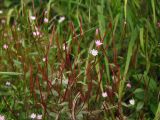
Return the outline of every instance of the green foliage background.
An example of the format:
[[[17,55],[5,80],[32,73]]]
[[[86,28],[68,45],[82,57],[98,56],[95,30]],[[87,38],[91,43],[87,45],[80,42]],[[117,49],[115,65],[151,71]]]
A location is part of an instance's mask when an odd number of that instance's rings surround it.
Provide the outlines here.
[[[160,117],[160,106],[159,102],[160,98],[160,47],[160,0],[32,0],[1,0],[0,7],[4,12],[0,17],[0,20],[5,19],[6,21],[6,26],[0,25],[0,47],[1,45],[0,54],[0,100],[2,101],[0,104],[0,113],[4,114],[11,119],[16,119],[10,109],[6,106],[10,106],[13,111],[21,114],[19,119],[24,119],[32,112],[28,110],[25,112],[24,108],[28,108],[27,105],[34,104],[34,100],[29,97],[30,96],[29,87],[30,71],[25,70],[22,61],[17,57],[20,56],[25,59],[25,64],[34,66],[34,75],[38,74],[40,78],[43,76],[37,73],[38,69],[35,65],[45,54],[46,47],[48,44],[48,40],[52,33],[52,27],[56,25],[56,32],[59,36],[59,44],[62,45],[64,43],[63,38],[72,48],[72,52],[71,54],[73,58],[77,57],[79,61],[82,60],[81,68],[82,76],[80,75],[79,81],[84,82],[83,84],[88,84],[84,81],[88,79],[85,73],[85,68],[95,60],[89,56],[89,51],[94,47],[95,33],[96,28],[99,28],[100,32],[100,39],[103,39],[103,47],[105,48],[100,50],[99,62],[97,57],[98,64],[93,65],[94,71],[98,75],[94,77],[99,80],[98,71],[101,71],[103,64],[105,71],[102,80],[102,90],[106,88],[105,84],[109,81],[113,89],[114,83],[112,79],[113,75],[110,66],[117,68],[117,64],[119,65],[120,73],[120,82],[118,86],[118,90],[116,92],[117,97],[114,98],[115,107],[120,102],[122,102],[124,119],[131,120],[139,119],[150,120],[158,120]],[[51,98],[48,102],[48,106],[55,106],[58,108],[54,111],[62,111],[59,113],[48,110],[50,114],[45,119],[54,119],[56,115],[61,113],[62,118],[68,116],[67,119],[70,119],[69,114],[68,102],[60,103],[57,95],[55,98]],[[58,68],[61,60],[57,58],[58,49],[51,48],[49,55],[48,75],[49,77],[53,67]],[[74,25],[77,34],[80,36],[80,27],[83,27],[84,37],[78,37],[81,52],[77,52],[77,44],[74,45],[73,39],[73,35],[69,28],[70,21],[72,21]],[[31,35],[33,26],[40,26],[44,34],[43,38],[36,39]],[[116,110],[111,109],[110,114],[104,112],[101,119],[118,119],[116,116]],[[103,100],[99,100],[96,106],[92,105],[95,96],[90,100],[91,108],[89,109],[99,108]],[[135,106],[131,107],[126,105],[126,104],[130,98],[134,98],[136,102]],[[29,21],[29,15],[37,15],[37,22],[32,24]],[[48,11],[47,17],[49,21],[48,25],[43,25],[44,11]],[[88,116],[83,117],[83,109],[81,114],[77,114],[77,119],[94,119]],[[10,42],[4,36],[5,31],[9,36],[13,36],[14,42]],[[57,22],[60,17],[65,15],[66,19],[62,25]],[[4,86],[7,80],[10,80],[13,85],[9,89]],[[7,43],[11,49],[6,52],[3,49],[3,44]],[[16,21],[16,27],[20,27],[20,33],[12,27],[14,25],[14,21]],[[132,88],[128,90],[125,86],[129,81],[132,85]],[[32,110],[42,113],[45,112],[42,110]],[[44,68],[44,64],[40,62],[39,64]],[[53,39],[55,45],[56,43],[56,38]],[[65,77],[68,71],[66,70],[64,75]],[[107,53],[107,58],[103,57]],[[109,102],[109,107],[113,107]],[[77,94],[73,94],[74,98]],[[5,104],[7,100],[9,104]],[[54,61],[53,66],[51,61]],[[53,103],[50,102],[55,99]],[[115,55],[117,61],[115,61]],[[115,48],[117,52],[115,53]]]

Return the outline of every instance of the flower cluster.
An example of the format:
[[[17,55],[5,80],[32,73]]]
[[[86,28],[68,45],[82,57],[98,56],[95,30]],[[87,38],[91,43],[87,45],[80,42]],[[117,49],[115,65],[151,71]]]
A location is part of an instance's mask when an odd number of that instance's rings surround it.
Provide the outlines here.
[[[91,51],[90,49],[90,54],[94,55],[92,56],[97,56],[98,54],[98,50],[94,49],[92,49]],[[97,40],[95,41],[96,47],[99,47],[103,44],[100,40]]]
[[[5,120],[5,117],[2,115],[0,115],[0,120]]]
[[[33,112],[30,116],[31,119],[35,119],[40,120],[42,119],[42,115],[40,114],[37,115],[34,113]]]

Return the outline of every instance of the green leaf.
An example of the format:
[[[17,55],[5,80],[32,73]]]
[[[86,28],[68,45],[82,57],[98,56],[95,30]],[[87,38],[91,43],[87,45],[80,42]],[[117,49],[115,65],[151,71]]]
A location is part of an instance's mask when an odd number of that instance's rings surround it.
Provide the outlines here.
[[[22,75],[22,73],[14,72],[0,72],[0,75],[12,75],[17,76],[18,75]]]
[[[144,105],[144,102],[141,101],[137,103],[136,111],[138,111],[142,109]]]
[[[144,90],[142,88],[138,88],[133,92],[135,96],[135,97],[139,99],[139,100],[143,100],[144,98]]]
[[[143,51],[144,53],[144,38],[143,40],[144,29],[142,28],[140,28],[140,44]]]

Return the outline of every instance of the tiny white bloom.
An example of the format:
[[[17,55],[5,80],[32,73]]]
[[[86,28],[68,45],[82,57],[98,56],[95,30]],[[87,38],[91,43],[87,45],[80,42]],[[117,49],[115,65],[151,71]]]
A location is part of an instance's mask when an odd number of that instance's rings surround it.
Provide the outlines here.
[[[8,49],[8,45],[6,44],[4,44],[3,47],[4,49]]]
[[[34,36],[39,36],[40,34],[40,32],[38,31],[34,32],[33,33]]]
[[[61,17],[60,18],[58,21],[60,23],[64,21],[65,19],[65,17],[63,16]]]
[[[37,18],[34,16],[30,16],[31,21],[32,20],[35,20]]]
[[[44,18],[44,22],[47,23],[48,23],[49,20],[46,18]]]
[[[68,84],[68,79],[63,79],[62,82],[65,86],[66,85]]]
[[[0,120],[5,120],[5,117],[2,115],[0,115]]]
[[[20,31],[20,28],[18,26],[17,30]]]
[[[94,49],[93,48],[90,52],[93,56],[97,56],[98,55],[98,51]]]
[[[42,60],[43,60],[44,63],[46,60],[45,56]]]
[[[64,44],[63,45],[63,50],[67,50],[68,48],[68,46]]]
[[[37,117],[38,120],[41,120],[42,119],[42,115],[38,114]]]
[[[95,43],[97,47],[101,46],[103,44],[100,40],[96,40]]]
[[[4,13],[2,12],[4,11],[0,10],[0,14]]]
[[[33,112],[30,116],[30,118],[35,119],[36,118],[36,114],[34,113]]]
[[[133,99],[129,100],[129,103],[132,105],[136,104],[135,103],[135,101],[136,100]]]
[[[11,83],[7,81],[6,84],[6,86],[10,86],[11,84]]]
[[[102,98],[103,96],[104,98],[108,96],[107,92],[103,92],[102,94]]]
[[[126,86],[128,87],[126,88],[131,88],[131,84],[129,83],[128,82]]]

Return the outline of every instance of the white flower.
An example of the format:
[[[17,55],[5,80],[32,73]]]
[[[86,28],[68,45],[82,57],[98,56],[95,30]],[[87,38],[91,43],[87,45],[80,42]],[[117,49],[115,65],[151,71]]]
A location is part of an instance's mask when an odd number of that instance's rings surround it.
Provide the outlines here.
[[[40,32],[38,31],[34,32],[33,33],[34,36],[39,36],[40,34]]]
[[[107,92],[103,92],[102,94],[102,98],[103,96],[104,98],[108,96]]]
[[[6,44],[4,44],[3,47],[4,49],[8,49],[8,45]]]
[[[93,56],[97,56],[98,55],[98,51],[94,49],[93,48],[90,52]]]
[[[18,26],[17,30],[20,31],[20,28]]]
[[[11,84],[11,83],[7,81],[6,84],[6,86],[10,86]]]
[[[44,22],[47,23],[48,23],[49,20],[46,18],[44,18]]]
[[[44,63],[46,60],[45,56],[42,60],[43,60]]]
[[[2,12],[4,11],[0,10],[0,14],[4,13]]]
[[[37,117],[38,120],[41,120],[42,119],[42,115],[38,114]]]
[[[68,48],[68,46],[64,44],[63,45],[63,50],[67,50]]]
[[[35,119],[36,118],[36,114],[34,113],[33,112],[30,116],[30,118]]]
[[[60,18],[58,21],[60,23],[64,21],[65,19],[65,17],[63,16],[61,17]]]
[[[126,86],[128,87],[126,88],[131,88],[131,84],[129,83],[128,82]]]
[[[2,115],[0,115],[0,120],[5,120],[5,117]]]
[[[136,104],[135,103],[135,101],[136,100],[133,99],[129,100],[129,103],[132,105]]]
[[[31,21],[32,20],[35,20],[37,18],[34,16],[30,16]]]
[[[97,47],[101,46],[103,44],[100,40],[96,40],[95,43]]]

